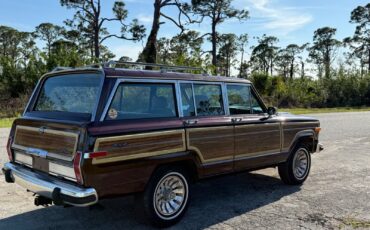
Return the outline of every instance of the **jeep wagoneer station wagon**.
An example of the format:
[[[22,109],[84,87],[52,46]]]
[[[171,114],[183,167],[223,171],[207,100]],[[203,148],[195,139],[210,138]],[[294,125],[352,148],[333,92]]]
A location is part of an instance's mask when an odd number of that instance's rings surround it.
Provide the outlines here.
[[[16,183],[35,194],[35,205],[60,205],[87,206],[95,204],[101,199],[128,194],[136,193],[145,214],[152,223],[158,226],[168,226],[177,222],[184,215],[191,197],[191,184],[196,180],[222,174],[272,167],[277,167],[283,183],[294,185],[302,184],[308,176],[311,165],[311,154],[322,149],[318,141],[320,129],[318,119],[288,114],[278,114],[273,107],[266,107],[249,80],[196,74],[192,68],[178,67],[139,63],[127,63],[111,62],[106,65],[72,69],[60,68],[47,74],[41,78],[32,95],[22,117],[15,120],[10,133],[7,148],[10,162],[5,164],[3,170],[7,182]],[[160,70],[140,70],[131,66],[151,66]]]

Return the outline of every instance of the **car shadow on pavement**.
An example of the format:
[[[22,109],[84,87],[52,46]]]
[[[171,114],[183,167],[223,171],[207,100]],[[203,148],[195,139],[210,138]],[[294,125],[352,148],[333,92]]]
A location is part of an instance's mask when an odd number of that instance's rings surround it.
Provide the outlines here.
[[[203,229],[249,212],[258,208],[272,203],[288,195],[296,192],[301,189],[297,186],[286,186],[275,176],[268,176],[260,171],[250,173],[245,173],[223,176],[199,182],[193,186],[193,194],[190,206],[182,221],[170,229]],[[52,206],[47,208],[41,208],[25,213],[13,216],[0,220],[0,229],[107,229],[151,229],[148,225],[142,221],[134,207],[134,196],[127,196],[127,197],[104,200],[101,201],[102,208],[65,208]]]

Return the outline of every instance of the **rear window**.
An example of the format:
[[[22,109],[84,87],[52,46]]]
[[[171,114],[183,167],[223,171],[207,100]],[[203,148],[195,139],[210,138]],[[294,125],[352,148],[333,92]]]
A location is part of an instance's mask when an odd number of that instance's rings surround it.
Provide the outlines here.
[[[76,113],[91,114],[94,112],[98,100],[99,92],[101,85],[102,76],[97,74],[73,74],[69,75],[62,75],[48,78],[43,85],[34,108],[34,111],[47,112],[65,112]]]
[[[161,83],[121,83],[118,87],[106,116],[106,120],[119,120],[132,119],[155,118],[165,118],[176,117],[177,113],[175,99],[175,90],[173,84]]]

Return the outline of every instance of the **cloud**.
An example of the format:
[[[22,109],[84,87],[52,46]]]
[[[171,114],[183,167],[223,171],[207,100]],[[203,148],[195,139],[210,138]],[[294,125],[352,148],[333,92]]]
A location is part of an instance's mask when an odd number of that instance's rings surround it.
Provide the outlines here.
[[[110,46],[109,49],[116,55],[115,59],[119,60],[118,59],[123,56],[127,56],[131,58],[132,60],[136,61],[138,57],[138,55],[143,49],[143,47],[141,43],[129,43],[131,44],[126,44],[115,46]]]
[[[153,16],[152,16],[145,14],[139,14],[137,17],[137,18],[139,21],[140,22],[144,24],[151,24],[153,20]]]
[[[271,30],[280,34],[285,35],[302,27],[311,22],[314,19],[311,15],[304,12],[305,8],[301,7],[299,8],[286,6],[279,4],[278,0],[236,0],[237,7],[242,7],[250,11],[251,20],[250,22],[254,24],[258,27],[262,29],[266,29]]]

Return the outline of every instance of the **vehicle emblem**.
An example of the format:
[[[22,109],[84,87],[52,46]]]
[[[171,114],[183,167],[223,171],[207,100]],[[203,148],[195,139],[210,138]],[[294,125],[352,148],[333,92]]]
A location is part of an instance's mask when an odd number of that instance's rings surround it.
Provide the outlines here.
[[[46,129],[47,128],[43,126],[39,128],[39,132],[40,134],[44,134],[44,133]]]

